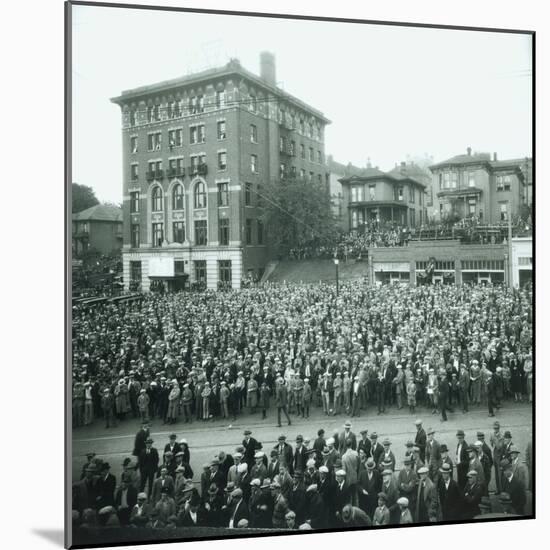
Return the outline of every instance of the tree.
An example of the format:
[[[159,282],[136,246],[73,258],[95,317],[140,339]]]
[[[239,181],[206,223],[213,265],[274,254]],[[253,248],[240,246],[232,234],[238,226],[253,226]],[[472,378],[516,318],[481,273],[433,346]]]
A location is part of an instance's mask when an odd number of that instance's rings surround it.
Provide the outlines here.
[[[99,200],[97,198],[93,189],[88,186],[76,183],[72,183],[72,212],[77,213],[99,204]]]
[[[308,181],[304,179],[284,179],[272,181],[264,187],[261,198],[264,206],[263,219],[267,229],[270,244],[277,248],[279,253],[286,254],[291,249],[296,247],[334,245],[338,232],[337,223],[333,216],[330,195],[325,185],[317,181]]]

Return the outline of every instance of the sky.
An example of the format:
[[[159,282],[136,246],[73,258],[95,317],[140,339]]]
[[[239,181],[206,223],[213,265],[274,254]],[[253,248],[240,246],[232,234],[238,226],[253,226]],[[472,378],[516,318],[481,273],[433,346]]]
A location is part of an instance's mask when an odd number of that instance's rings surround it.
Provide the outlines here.
[[[437,162],[466,151],[467,146],[474,151],[497,152],[499,159],[532,156],[531,39],[530,35],[280,19],[84,6],[73,6],[72,65],[73,181],[93,187],[100,201],[122,202],[122,141],[120,108],[109,100],[127,89],[185,75],[208,68],[221,66],[235,56],[247,70],[259,75],[259,53],[267,49],[275,54],[278,86],[323,112],[332,122],[325,131],[325,153],[341,163],[365,166],[368,161],[386,171],[402,160],[429,155]]]

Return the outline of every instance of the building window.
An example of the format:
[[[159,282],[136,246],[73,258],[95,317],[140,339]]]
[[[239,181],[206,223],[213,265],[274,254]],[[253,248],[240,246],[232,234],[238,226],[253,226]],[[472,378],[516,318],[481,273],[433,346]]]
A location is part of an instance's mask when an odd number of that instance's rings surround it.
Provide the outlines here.
[[[290,177],[295,179],[297,174],[297,171],[296,166],[291,166],[290,169]]]
[[[219,280],[223,283],[227,284],[231,284],[232,278],[232,269],[231,260],[218,260],[219,272]]]
[[[163,228],[163,223],[153,223],[152,226],[152,239],[153,247],[158,247],[162,246],[162,243],[164,239]]]
[[[286,140],[284,136],[280,136],[279,141],[279,145],[280,153],[284,153],[286,149]]]
[[[314,162],[314,150],[311,146],[309,149],[309,160],[312,162]]]
[[[227,168],[227,153],[225,152],[218,152],[218,170],[226,170]]]
[[[264,230],[263,221],[261,220],[257,220],[257,236],[259,246],[264,244]]]
[[[498,175],[497,177],[496,175],[497,187],[497,191],[510,191],[511,185],[511,180],[509,175]]]
[[[256,113],[257,109],[257,98],[255,94],[251,93],[249,95],[249,110],[255,113]]]
[[[281,180],[285,179],[286,177],[286,165],[285,163],[281,163],[280,165],[280,169],[279,176]]]
[[[180,102],[178,100],[174,101],[168,102],[167,109],[168,114],[168,118],[177,118],[181,116]]]
[[[314,174],[311,170],[309,173],[309,178],[308,180],[310,183],[313,182]]]
[[[304,144],[300,144],[300,157],[303,159],[305,159],[305,148]]]
[[[134,127],[137,123],[136,111],[135,110],[131,110],[130,113],[130,126]]]
[[[246,219],[245,234],[245,239],[246,245],[251,245],[252,243],[252,219]]]
[[[148,164],[148,170],[147,179],[150,180],[158,179],[162,178],[163,175],[162,170],[162,161],[150,161]]]
[[[138,224],[131,224],[131,244],[132,248],[139,248],[140,244],[140,225]]]
[[[220,218],[219,221],[219,241],[220,245],[229,245],[229,218]]]
[[[321,185],[323,181],[322,175],[320,174],[318,174],[318,183]]]
[[[397,200],[399,201],[403,201],[403,187],[398,187],[397,192]]]
[[[305,169],[301,168],[303,169],[300,169],[300,179],[305,180],[306,174],[306,173]]]
[[[409,199],[411,203],[415,203],[415,191],[414,187],[410,186],[409,189],[409,195],[410,195]]]
[[[149,123],[153,122],[160,121],[160,106],[159,104],[147,107],[147,119]]]
[[[508,207],[507,203],[500,203],[500,220],[503,221],[507,221],[508,217]]]
[[[250,206],[251,204],[251,198],[252,184],[250,183],[245,183],[245,206]]]
[[[139,191],[135,191],[130,193],[130,213],[138,213],[139,211],[140,194]]]
[[[253,154],[250,156],[251,168],[251,172],[253,173],[257,173],[258,171],[258,159],[257,155]]]
[[[474,198],[468,200],[469,210],[469,214],[472,216],[474,216],[476,212],[476,199]]]
[[[257,129],[256,125],[252,124],[250,126],[250,141],[253,143],[258,143],[258,138]]]
[[[363,200],[363,186],[361,185],[352,185],[351,188],[351,202],[359,202]]]
[[[305,124],[303,119],[300,119],[299,124],[300,129],[300,133],[303,135],[305,135]]]
[[[173,238],[174,242],[181,243],[185,242],[185,223],[182,221],[176,221],[178,222],[173,222]]]
[[[130,138],[130,148],[132,153],[137,153],[138,151],[138,137],[136,136],[134,136]]]
[[[443,176],[443,189],[455,189],[457,188],[458,178],[458,173],[456,172],[445,172]]]
[[[475,187],[476,181],[475,176],[475,172],[469,172],[468,175],[468,186],[471,187]]]
[[[523,266],[532,266],[532,257],[518,257],[518,265]]]
[[[190,114],[194,114],[201,113],[204,111],[204,98],[201,94],[200,96],[191,97],[189,100],[189,110]]]
[[[198,141],[198,127],[196,126],[191,126],[190,129],[190,144],[196,144]]]
[[[218,121],[217,124],[217,136],[218,140],[222,140],[226,139],[227,136],[226,131],[226,122],[224,121]]]
[[[202,284],[206,284],[207,279],[206,274],[206,260],[194,260],[195,281]]]
[[[375,200],[375,197],[376,185],[369,185],[369,199],[371,200]]]
[[[175,177],[184,175],[184,158],[178,158],[176,159],[170,159],[168,167],[168,177]]]
[[[138,165],[139,164],[132,164],[131,167],[131,180],[134,181],[138,179],[139,172]]]
[[[194,222],[195,232],[195,244],[199,246],[203,246],[207,244],[207,220],[197,220]]]
[[[290,156],[295,156],[296,142],[292,140],[290,143],[289,152]]]
[[[169,130],[168,133],[169,148],[177,147],[181,147],[182,145],[182,136],[183,132],[182,129],[177,129],[173,130]]]
[[[160,132],[156,132],[158,133],[154,133],[148,134],[148,151],[157,151],[161,150],[162,138],[162,133]]]
[[[218,206],[220,207],[224,207],[228,206],[229,200],[229,186],[228,182],[223,182],[218,184]]]
[[[176,260],[175,258],[174,263],[174,271],[175,275],[183,275],[185,272],[185,264],[184,260]]]
[[[163,194],[162,190],[159,186],[155,186],[152,191],[152,212],[159,212],[163,211]]]
[[[322,164],[323,162],[323,156],[321,151],[319,149],[317,152],[317,159],[319,164]]]
[[[172,202],[172,206],[173,210],[184,210],[184,193],[183,186],[179,183],[174,186],[172,194],[173,201]]]
[[[223,91],[217,91],[216,94],[216,107],[219,109],[225,106],[226,99],[225,90],[221,90]]]
[[[194,192],[194,208],[197,209],[205,208],[207,199],[206,194],[206,187],[204,182],[200,181],[195,185]]]

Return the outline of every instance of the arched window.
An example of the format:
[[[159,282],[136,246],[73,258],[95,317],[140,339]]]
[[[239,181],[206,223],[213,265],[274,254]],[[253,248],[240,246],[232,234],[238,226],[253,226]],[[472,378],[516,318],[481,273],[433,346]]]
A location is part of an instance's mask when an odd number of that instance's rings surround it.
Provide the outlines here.
[[[180,184],[176,184],[173,189],[172,196],[172,206],[173,210],[184,210],[184,195],[183,186]]]
[[[204,182],[201,181],[196,184],[194,191],[194,209],[202,208],[206,208],[206,188]]]
[[[163,196],[162,189],[158,186],[154,186],[152,193],[152,212],[159,212],[163,211]]]

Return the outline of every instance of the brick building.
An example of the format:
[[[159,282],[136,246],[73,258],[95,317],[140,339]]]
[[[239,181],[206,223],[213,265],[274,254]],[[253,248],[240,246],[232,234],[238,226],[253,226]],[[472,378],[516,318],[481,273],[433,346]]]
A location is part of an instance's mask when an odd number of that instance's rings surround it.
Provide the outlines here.
[[[430,218],[436,221],[440,221],[450,216],[457,218],[476,217],[480,223],[494,224],[506,221],[509,214],[513,217],[520,215],[527,200],[526,180],[521,159],[497,160],[496,152],[491,160],[489,153],[472,153],[471,148],[467,148],[467,153],[455,156],[445,161],[429,166],[432,174],[433,207],[429,213]]]
[[[74,256],[79,256],[84,252],[92,250],[98,251],[102,254],[108,254],[120,250],[122,246],[122,228],[123,224],[122,209],[115,206],[105,205],[100,204],[87,209],[78,213],[73,214],[72,219],[72,248]]]
[[[375,221],[382,223],[392,222],[412,227],[422,225],[426,217],[426,185],[413,171],[412,167],[404,162],[389,172],[384,172],[375,167],[369,165],[358,175],[341,178],[344,210],[346,210],[345,230],[360,230],[366,224]]]
[[[181,287],[186,281],[202,283],[214,290],[220,281],[239,289],[242,277],[260,277],[270,257],[269,235],[260,218],[262,213],[262,185],[286,177],[316,178],[323,182],[328,181],[324,149],[324,130],[328,120],[322,113],[279,88],[276,82],[275,59],[271,53],[263,52],[260,57],[260,76],[251,73],[233,59],[223,67],[126,91],[111,100],[121,107],[123,146],[123,208],[124,230],[123,261],[125,284],[147,290],[154,279],[165,281],[170,289]]]

